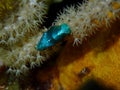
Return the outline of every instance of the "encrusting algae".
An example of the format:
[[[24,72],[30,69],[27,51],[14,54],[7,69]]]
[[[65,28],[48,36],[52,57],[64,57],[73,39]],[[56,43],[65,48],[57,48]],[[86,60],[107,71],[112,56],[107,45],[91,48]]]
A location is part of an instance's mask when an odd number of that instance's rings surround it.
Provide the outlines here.
[[[120,23],[120,0],[89,0],[80,5],[77,5],[77,7],[72,6],[67,8],[69,9],[64,9],[64,12],[59,15],[55,21],[52,26],[56,25],[60,25],[63,23],[69,24],[71,31],[71,35],[67,37],[67,42],[65,46],[58,57],[57,56],[56,62],[53,66],[49,67],[44,67],[50,69],[40,70],[36,71],[38,72],[35,76],[38,82],[49,82],[49,87],[44,90],[94,90],[89,87],[89,89],[86,89],[87,85],[92,82],[98,83],[97,86],[103,86],[105,90],[119,90],[120,88],[119,83],[120,85],[120,69],[119,71],[120,65],[120,59],[119,55],[120,51]],[[15,76],[21,77],[22,73],[27,74],[26,72],[31,69],[35,69],[36,66],[41,66],[41,62],[49,59],[51,55],[58,51],[59,46],[52,47],[43,51],[37,51],[35,48],[36,43],[41,39],[44,29],[40,29],[40,31],[38,27],[40,23],[42,28],[42,22],[45,15],[45,9],[42,1],[32,0],[22,1],[22,7],[17,14],[15,13],[15,17],[12,21],[8,28],[8,22],[12,19],[8,19],[9,16],[4,16],[8,20],[2,23],[2,21],[0,21],[0,59],[4,66],[8,67],[7,72],[11,73],[15,73]],[[22,8],[30,8],[35,9],[25,18],[21,15],[28,15],[22,13],[28,12]],[[36,22],[31,22],[34,21],[30,19],[32,15],[36,17],[32,17]],[[24,35],[17,38],[17,35]],[[42,3],[43,7],[41,9],[40,7]],[[16,21],[16,20],[22,20],[22,22]],[[9,40],[13,41],[9,43]],[[22,43],[19,43],[19,39],[20,41]],[[15,27],[12,25],[15,24]],[[19,84],[17,83],[16,87]],[[23,29],[21,28],[26,27]]]

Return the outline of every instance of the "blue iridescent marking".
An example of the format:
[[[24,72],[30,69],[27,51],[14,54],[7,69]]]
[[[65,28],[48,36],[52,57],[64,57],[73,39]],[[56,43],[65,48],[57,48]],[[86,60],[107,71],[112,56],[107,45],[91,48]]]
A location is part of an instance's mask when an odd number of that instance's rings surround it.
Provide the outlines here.
[[[37,50],[43,50],[54,45],[60,41],[67,35],[71,33],[70,27],[66,24],[64,23],[59,26],[52,26],[48,31],[43,33],[43,35],[38,43],[36,47]]]

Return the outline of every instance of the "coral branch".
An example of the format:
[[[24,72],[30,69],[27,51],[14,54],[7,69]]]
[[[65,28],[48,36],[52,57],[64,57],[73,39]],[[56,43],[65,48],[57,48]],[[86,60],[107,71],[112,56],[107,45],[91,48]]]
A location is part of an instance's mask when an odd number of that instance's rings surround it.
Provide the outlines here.
[[[35,34],[36,33],[38,29],[38,25],[42,24],[44,16],[46,11],[45,12],[46,6],[42,3],[44,2],[37,2],[37,0],[23,0],[19,2],[18,1],[18,6],[15,7],[19,7],[17,11],[16,9],[17,12],[12,13],[12,14],[7,20],[6,19],[4,23],[2,22],[0,22],[1,27],[0,28],[0,45],[3,46],[5,45],[9,47],[14,44],[20,42],[19,40],[23,40],[21,42],[25,42],[25,38],[31,36],[31,34]],[[14,3],[17,2],[13,0],[10,2]],[[6,9],[6,12],[2,12],[4,13],[8,13]],[[7,0],[3,1],[3,2],[7,2],[5,1]],[[11,7],[10,5],[9,7]]]
[[[59,14],[59,15],[53,24],[53,25],[55,24],[56,25],[60,25],[62,23],[67,23],[70,27],[72,31],[72,34],[75,39],[74,40],[74,44],[82,43],[82,41],[87,37],[85,36],[89,36],[93,34],[99,27],[103,27],[103,26],[107,28],[108,27],[109,27],[112,21],[118,18],[119,18],[120,10],[120,1],[118,0],[91,0],[87,1],[85,0],[85,2],[81,5],[82,4],[77,5],[77,8],[74,7],[76,6],[67,7],[69,8],[64,9],[64,12]]]

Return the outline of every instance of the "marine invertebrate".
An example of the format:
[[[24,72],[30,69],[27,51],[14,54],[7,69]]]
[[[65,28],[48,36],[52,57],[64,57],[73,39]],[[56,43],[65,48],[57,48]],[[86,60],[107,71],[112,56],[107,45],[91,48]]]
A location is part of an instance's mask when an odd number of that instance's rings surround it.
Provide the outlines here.
[[[0,20],[1,18],[0,27],[0,46],[7,46],[9,47],[17,44],[14,43],[19,43],[20,40],[22,44],[23,43],[25,38],[30,36],[31,34],[35,34],[38,30],[38,25],[42,24],[46,6],[43,3],[43,2],[36,0],[20,0],[22,1],[18,0],[17,2],[13,0],[2,0],[0,1],[1,5],[1,9],[0,14],[1,12],[0,16],[1,14]],[[4,20],[4,21],[2,20],[3,18]],[[6,15],[1,15],[4,14]],[[11,9],[12,7],[12,11]],[[9,13],[10,12],[12,13]]]
[[[0,24],[0,59],[3,64],[9,67],[8,71],[6,72],[10,73],[14,73],[16,76],[20,76],[22,74],[27,72],[30,68],[34,68],[35,66],[40,65],[43,61],[47,59],[57,50],[56,47],[53,47],[48,50],[41,51],[37,51],[35,48],[35,47],[42,35],[42,32],[46,30],[40,28],[44,18],[47,11],[47,7],[42,0],[23,0],[16,2],[13,0],[3,0],[0,2],[1,8],[1,16],[0,18],[3,19],[3,13],[7,15],[7,14],[10,8],[11,12],[9,15],[4,17],[4,21],[1,21]],[[7,7],[6,6],[8,7],[8,10],[2,10]],[[15,7],[17,6],[18,8]],[[11,9],[12,6],[12,11]],[[6,2],[8,3],[5,3]],[[16,4],[13,4],[14,3]],[[2,53],[3,52],[5,53]]]
[[[69,26],[67,24],[63,23],[62,25],[58,26],[53,26],[46,32],[44,32],[43,36],[41,38],[36,47],[37,50],[43,50],[47,48],[52,46],[57,43],[61,40],[67,35],[70,34],[71,31],[70,30]]]
[[[3,17],[2,13],[7,14],[10,8],[11,12],[8,16],[4,17],[4,22],[3,19],[0,23],[0,59],[3,64],[10,67],[8,70],[8,72],[15,72],[17,76],[23,71],[21,70],[27,70],[26,64],[28,65],[30,60],[31,61],[30,68],[34,67],[34,60],[38,61],[37,62],[37,66],[40,62],[43,62],[40,60],[44,60],[40,53],[34,49],[36,42],[35,40],[34,43],[28,41],[35,39],[37,40],[37,37],[34,36],[39,32],[38,25],[40,26],[42,24],[45,13],[46,8],[47,8],[43,2],[38,0],[22,0],[17,2],[13,0],[2,0],[1,2],[0,0],[1,10],[1,18],[0,16],[1,20]],[[46,56],[45,54],[45,58],[48,58],[49,54]],[[6,11],[6,6],[8,8]],[[41,32],[39,34],[41,37]],[[18,6],[18,8],[15,7]],[[12,11],[11,9],[12,7]],[[4,8],[5,10],[3,10]],[[35,54],[35,58],[34,56]],[[14,3],[16,4],[13,4]],[[3,52],[5,53],[2,53]]]

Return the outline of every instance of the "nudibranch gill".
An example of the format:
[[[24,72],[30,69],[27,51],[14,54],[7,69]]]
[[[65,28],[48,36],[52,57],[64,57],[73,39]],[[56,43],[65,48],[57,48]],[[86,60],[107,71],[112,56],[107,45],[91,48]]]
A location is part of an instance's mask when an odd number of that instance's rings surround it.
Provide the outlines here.
[[[50,47],[61,41],[65,36],[70,34],[71,32],[69,25],[68,25],[64,23],[60,25],[59,26],[55,25],[51,27],[50,28],[50,29],[43,33],[43,34],[41,38],[37,44],[36,47],[37,50],[45,50],[45,49]]]

